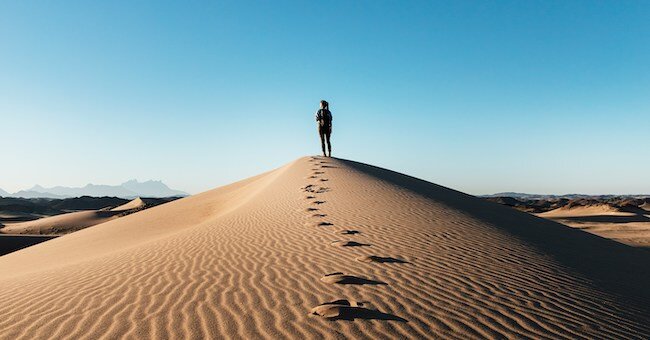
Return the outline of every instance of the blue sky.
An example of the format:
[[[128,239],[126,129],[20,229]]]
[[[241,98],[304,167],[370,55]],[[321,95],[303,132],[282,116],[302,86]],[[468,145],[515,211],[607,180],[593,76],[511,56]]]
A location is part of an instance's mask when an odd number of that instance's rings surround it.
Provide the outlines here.
[[[329,99],[334,117],[333,155],[385,167],[473,194],[513,191],[543,193],[650,193],[650,142],[650,2],[638,1],[434,1],[329,1],[325,2],[165,1],[3,1],[0,5],[0,141],[2,148],[0,187],[11,192],[34,185],[118,184],[129,179],[160,179],[172,187],[196,193],[274,168],[301,156],[320,152],[313,115],[320,99]]]

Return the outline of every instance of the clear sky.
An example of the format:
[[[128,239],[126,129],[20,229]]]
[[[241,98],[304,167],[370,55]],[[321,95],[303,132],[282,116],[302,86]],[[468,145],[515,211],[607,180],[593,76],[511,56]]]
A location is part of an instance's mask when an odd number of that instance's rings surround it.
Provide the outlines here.
[[[195,193],[270,170],[303,155],[319,153],[320,146],[313,117],[320,99],[328,100],[334,116],[333,148],[335,156],[375,164],[473,194],[513,191],[539,193],[650,193],[650,1],[328,1],[322,2],[298,1],[0,1],[0,187],[11,192],[36,185],[117,184],[132,178],[162,180],[173,188]]]

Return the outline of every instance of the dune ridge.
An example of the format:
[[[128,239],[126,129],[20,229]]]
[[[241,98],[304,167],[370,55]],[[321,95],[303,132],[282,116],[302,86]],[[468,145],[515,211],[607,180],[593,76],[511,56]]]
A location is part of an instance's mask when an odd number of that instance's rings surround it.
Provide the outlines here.
[[[74,232],[92,226],[110,221],[145,208],[146,204],[141,198],[136,198],[120,206],[110,209],[110,207],[94,210],[80,211],[70,212],[29,221],[9,224],[0,230],[0,234],[19,234],[42,235],[59,235]]]
[[[142,208],[147,204],[139,197],[136,198],[124,204],[114,208],[110,209],[112,211],[125,211]]]
[[[486,338],[647,338],[650,334],[649,253],[395,172],[355,162],[331,158],[305,157],[265,174],[114,220],[0,257],[0,338],[296,338]]]
[[[562,207],[553,210],[538,214],[538,216],[552,218],[580,216],[600,215],[621,216],[633,216],[634,213],[623,211],[622,209],[605,204],[595,204],[597,205]]]

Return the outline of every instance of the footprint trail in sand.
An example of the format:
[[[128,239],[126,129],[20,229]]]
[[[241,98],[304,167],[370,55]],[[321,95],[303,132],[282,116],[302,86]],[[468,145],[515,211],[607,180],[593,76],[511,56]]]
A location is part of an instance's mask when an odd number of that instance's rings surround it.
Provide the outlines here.
[[[329,319],[345,320],[366,319],[372,319],[392,321],[407,321],[397,316],[383,313],[362,304],[342,299],[334,302],[322,304],[312,309],[310,313],[316,315]],[[334,283],[344,285],[385,285],[385,283],[351,275],[346,275],[341,272],[329,273],[320,279],[326,283]],[[352,240],[335,240],[330,243],[332,246],[345,248],[358,247],[369,247],[370,244],[362,243]],[[385,258],[374,256],[367,256],[369,260],[364,262],[376,262],[383,263],[390,262]],[[344,235],[358,235],[360,232],[356,230],[343,230],[338,233]],[[325,175],[326,171],[316,171],[307,178],[316,179],[318,175]],[[319,199],[311,202],[312,204],[319,205],[325,204],[327,202]],[[321,222],[316,226],[328,226],[333,224],[326,222]],[[311,192],[324,193],[326,188],[320,188]],[[321,161],[317,163],[323,169],[328,162]],[[313,214],[312,217],[323,217],[328,216],[325,214]],[[304,187],[311,189],[316,186],[313,184],[309,184]],[[327,178],[319,178],[319,181],[323,182],[330,181]],[[317,159],[313,158],[309,161],[314,161]],[[312,225],[308,223],[307,226]]]

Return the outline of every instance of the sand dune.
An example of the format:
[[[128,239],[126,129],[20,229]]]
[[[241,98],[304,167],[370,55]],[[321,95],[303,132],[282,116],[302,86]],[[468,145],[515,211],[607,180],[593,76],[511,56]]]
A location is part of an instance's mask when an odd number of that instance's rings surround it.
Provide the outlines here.
[[[145,203],[141,198],[137,198],[127,203],[112,209],[105,208],[105,209],[72,212],[38,219],[31,221],[18,223],[8,224],[0,230],[0,233],[7,234],[53,235],[61,235],[77,231],[92,226],[106,222],[136,211],[145,207]]]
[[[19,234],[52,235],[69,233],[112,220],[120,216],[121,211],[112,211],[92,210],[90,211],[81,211],[62,214],[43,218],[36,220],[25,222],[11,224],[7,224],[0,232],[7,234]]]
[[[140,198],[138,197],[125,204],[119,206],[109,210],[114,211],[126,211],[135,209],[139,209],[145,207],[146,203]]]
[[[0,257],[0,338],[272,338],[486,338],[648,338],[650,334],[650,253],[605,239],[420,180],[383,169],[349,161],[319,158],[303,158],[280,168],[243,181],[126,216]]]
[[[605,204],[598,205],[578,206],[567,208],[560,208],[536,215],[538,216],[550,219],[574,228],[578,229],[625,244],[638,247],[650,247],[650,216],[647,215],[643,205],[638,207],[618,207]]]
[[[597,204],[595,205],[580,206],[582,205],[567,207],[567,206],[558,208],[550,211],[538,214],[539,217],[553,218],[566,217],[589,216],[601,215],[618,216],[633,216],[634,213],[623,211],[617,207],[606,204]]]

